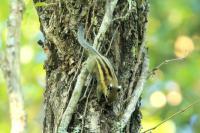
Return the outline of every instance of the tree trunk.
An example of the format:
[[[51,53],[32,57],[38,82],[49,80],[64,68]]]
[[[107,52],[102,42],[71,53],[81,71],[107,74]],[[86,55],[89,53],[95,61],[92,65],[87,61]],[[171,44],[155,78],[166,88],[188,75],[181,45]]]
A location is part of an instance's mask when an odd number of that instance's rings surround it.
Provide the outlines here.
[[[45,117],[43,125],[43,133],[70,132],[102,132],[106,133],[111,132],[123,132],[132,133],[139,132],[141,126],[140,97],[147,74],[148,68],[148,62],[146,49],[144,41],[146,24],[147,22],[148,4],[147,0],[99,0],[76,0],[54,1],[48,0],[41,2],[38,0],[34,0],[42,30],[45,38],[44,42],[40,40],[38,42],[43,48],[48,57],[45,63],[44,67],[46,71],[46,90],[44,94],[45,112]],[[77,40],[77,30],[80,24],[85,26],[86,37],[100,53],[108,58],[114,67],[119,82],[123,89],[119,92],[119,96],[113,104],[109,104],[103,96],[100,101],[97,100],[96,91],[97,82],[95,78],[88,73],[86,68],[87,64],[87,55],[85,55]]]
[[[23,95],[21,90],[22,86],[21,87],[20,72],[20,47],[21,25],[24,8],[24,1],[22,0],[10,0],[10,12],[7,23],[7,38],[5,47],[5,51],[1,51],[0,54],[0,69],[2,70],[6,83],[9,101],[11,125],[10,133],[25,133],[26,131],[27,122],[26,113],[24,107],[24,100]]]

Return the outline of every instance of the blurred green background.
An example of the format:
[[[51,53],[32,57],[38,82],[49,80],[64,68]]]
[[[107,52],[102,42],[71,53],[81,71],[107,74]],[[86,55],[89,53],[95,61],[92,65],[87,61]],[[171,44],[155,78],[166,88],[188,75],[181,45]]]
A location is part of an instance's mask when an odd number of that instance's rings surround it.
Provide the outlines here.
[[[151,4],[146,42],[149,48],[150,68],[152,69],[167,59],[186,57],[183,61],[175,61],[162,66],[147,82],[143,95],[142,107],[143,119],[142,123],[144,131],[145,130],[157,124],[174,113],[184,108],[196,100],[200,98],[200,0],[169,0],[165,1],[155,0],[150,2]],[[37,15],[33,5],[32,0],[25,0],[26,9],[23,16],[21,39],[21,52],[20,56],[21,66],[21,70],[22,90],[24,94],[25,104],[25,108],[28,114],[28,132],[33,133],[40,133],[42,128],[43,110],[42,103],[45,84],[45,73],[43,69],[43,63],[45,59],[45,55],[40,47],[36,42],[43,37],[39,29],[39,24]],[[185,112],[168,121],[157,129],[152,132],[156,133],[198,133],[200,130],[200,104],[197,104]],[[0,133],[8,133],[10,128],[9,109],[8,100],[5,82],[1,70],[0,72]],[[0,9],[0,51],[4,50],[6,38],[6,24],[9,13],[9,0],[1,0]]]

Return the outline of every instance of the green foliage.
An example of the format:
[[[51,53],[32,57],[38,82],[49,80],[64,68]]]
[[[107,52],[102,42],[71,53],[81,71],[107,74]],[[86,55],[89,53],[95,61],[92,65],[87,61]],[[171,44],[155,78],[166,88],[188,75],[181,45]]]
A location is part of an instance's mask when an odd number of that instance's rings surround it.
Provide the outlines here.
[[[200,38],[200,33],[199,29],[200,25],[200,6],[197,6],[200,4],[199,0],[175,0],[162,1],[156,0],[158,1],[151,1],[151,6],[149,18],[150,20],[147,28],[148,32],[147,37],[147,43],[149,47],[150,61],[151,70],[165,60],[168,59],[178,58],[182,53],[184,56],[184,51],[180,54],[181,48],[190,54],[185,54],[186,58],[182,61],[178,61],[172,62],[161,67],[152,78],[150,78],[145,90],[143,97],[143,110],[144,114],[143,117],[143,121],[144,129],[148,129],[174,113],[184,108],[196,100],[200,98],[200,61],[199,63],[200,55],[200,44],[199,46]],[[169,123],[162,126],[155,130],[155,133],[171,133],[175,132],[182,133],[195,132],[200,131],[200,111],[198,105],[197,105],[173,119]],[[183,36],[187,38],[192,41],[191,45],[188,41],[177,42],[178,38]],[[156,91],[162,94],[163,95],[154,95]],[[155,103],[163,106],[155,107]],[[175,46],[181,47],[180,49],[176,50]],[[170,92],[177,92],[178,96]],[[155,101],[152,97],[157,96]],[[162,101],[159,103],[158,101]]]

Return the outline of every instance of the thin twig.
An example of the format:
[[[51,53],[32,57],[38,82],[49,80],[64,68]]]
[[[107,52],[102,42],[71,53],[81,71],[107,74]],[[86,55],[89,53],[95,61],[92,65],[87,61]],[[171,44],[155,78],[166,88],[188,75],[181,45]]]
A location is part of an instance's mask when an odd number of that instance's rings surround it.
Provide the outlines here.
[[[82,119],[82,126],[81,133],[83,133],[84,123],[85,123],[84,118],[85,118],[87,109],[88,103],[89,98],[92,91],[92,89],[90,89],[90,91],[86,100],[86,102],[84,112]]]
[[[68,95],[71,90],[72,86],[72,84],[75,80],[76,76],[77,77],[79,70],[79,69],[81,66],[82,61],[84,52],[84,50],[82,50],[81,55],[77,69],[74,75],[72,80],[71,81],[69,85],[69,90],[68,88],[67,95]],[[80,50],[81,52],[81,49]]]
[[[86,20],[85,24],[84,29],[87,29],[88,21],[90,14],[90,10],[91,6],[89,6],[87,13]],[[87,38],[87,33],[86,35],[86,40]]]
[[[163,124],[167,121],[171,119],[184,112],[189,109],[196,104],[200,102],[200,99],[197,100],[185,108],[181,110],[180,110],[177,112],[173,114],[169,117],[162,121],[160,123],[153,127],[149,129],[142,132],[143,133],[144,133],[154,130]]]
[[[114,39],[119,27],[119,25],[118,25],[114,32],[111,40],[109,46],[108,50],[107,50],[105,55],[107,55],[111,48],[111,46],[113,42]]]
[[[86,98],[87,92],[89,88],[90,84],[92,80],[91,74],[89,74],[88,76],[89,80],[88,78],[88,84],[84,93],[84,95],[80,98],[80,102],[81,101]]]
[[[92,13],[92,17],[90,18],[92,18],[91,23],[86,33],[86,39],[88,39],[88,36],[92,26],[93,26],[95,13],[96,5],[96,4],[95,2]],[[89,13],[88,11],[88,15],[89,17]],[[88,19],[87,18],[87,20],[88,20]],[[86,24],[87,26],[87,23]]]
[[[179,61],[183,61],[181,60],[185,59],[185,57],[180,58],[168,59],[164,61],[154,68],[154,69],[150,71],[148,77],[149,77],[154,74],[156,70],[160,69],[162,66],[172,62]]]

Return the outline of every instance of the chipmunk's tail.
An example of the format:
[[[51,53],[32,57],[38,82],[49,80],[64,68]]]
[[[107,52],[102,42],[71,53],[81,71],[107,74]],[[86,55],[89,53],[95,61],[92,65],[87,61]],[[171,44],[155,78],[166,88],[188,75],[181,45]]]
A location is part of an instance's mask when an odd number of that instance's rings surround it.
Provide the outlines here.
[[[84,37],[84,29],[82,25],[80,26],[79,26],[77,35],[78,41],[82,47],[88,51],[90,55],[91,54],[94,54],[99,55],[99,53],[96,49],[92,47],[92,45],[88,42],[87,41]]]

